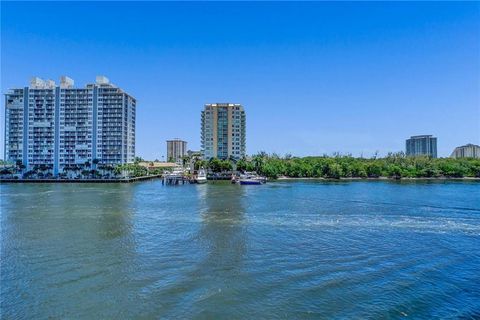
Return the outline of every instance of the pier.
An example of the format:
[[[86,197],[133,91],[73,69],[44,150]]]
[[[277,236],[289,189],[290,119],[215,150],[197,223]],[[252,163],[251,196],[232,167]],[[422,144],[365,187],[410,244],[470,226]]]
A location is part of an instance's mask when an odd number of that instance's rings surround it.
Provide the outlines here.
[[[167,185],[174,185],[187,184],[185,183],[191,184],[195,183],[195,179],[193,177],[189,177],[181,175],[165,175],[162,180],[162,184]]]

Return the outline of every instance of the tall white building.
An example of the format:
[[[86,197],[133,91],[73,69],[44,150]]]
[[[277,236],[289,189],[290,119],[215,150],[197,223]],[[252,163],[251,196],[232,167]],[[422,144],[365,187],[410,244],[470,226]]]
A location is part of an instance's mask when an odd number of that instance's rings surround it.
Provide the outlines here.
[[[7,161],[14,162],[21,161],[28,171],[40,165],[49,169],[55,176],[65,168],[74,166],[86,169],[95,168],[97,163],[113,165],[133,162],[135,155],[135,125],[136,101],[133,97],[114,85],[105,76],[97,76],[95,84],[87,84],[85,88],[74,88],[74,80],[63,76],[58,87],[53,80],[43,80],[34,76],[28,87],[11,89],[5,95],[5,157]]]
[[[204,159],[216,158],[225,159],[231,157],[235,159],[240,159],[246,155],[246,116],[243,106],[239,104],[225,103],[218,103],[214,104],[206,104],[201,114],[201,142],[202,154]]]

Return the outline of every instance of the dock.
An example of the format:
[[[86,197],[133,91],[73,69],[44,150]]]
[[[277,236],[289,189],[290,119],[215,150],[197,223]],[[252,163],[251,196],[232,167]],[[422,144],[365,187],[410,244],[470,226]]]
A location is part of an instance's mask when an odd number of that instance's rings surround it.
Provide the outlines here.
[[[181,175],[164,175],[162,180],[162,184],[167,185],[173,185],[188,184],[186,183],[191,184],[195,183],[195,179],[193,177],[189,177]]]

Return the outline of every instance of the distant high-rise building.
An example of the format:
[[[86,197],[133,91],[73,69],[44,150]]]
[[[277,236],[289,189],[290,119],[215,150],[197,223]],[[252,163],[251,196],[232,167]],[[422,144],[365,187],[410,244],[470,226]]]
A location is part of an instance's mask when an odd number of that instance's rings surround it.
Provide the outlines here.
[[[55,176],[65,168],[79,166],[87,169],[94,168],[99,163],[112,165],[133,162],[135,155],[135,128],[136,100],[119,88],[110,83],[106,77],[98,76],[95,84],[87,84],[85,88],[73,88],[73,79],[63,76],[58,87],[52,79],[46,81],[36,77],[32,79],[29,87],[11,89],[5,95],[5,159],[14,162],[21,161],[28,171],[37,166],[43,166]]]
[[[430,135],[421,135],[417,136],[413,136],[409,139],[406,140],[406,156],[418,156],[422,155],[429,156],[433,158],[437,158],[437,138]]]
[[[450,157],[453,158],[480,158],[480,145],[468,144],[466,145],[455,148]]]
[[[172,162],[180,162],[184,156],[188,155],[187,154],[186,149],[187,151],[187,142],[177,138],[172,140],[167,140],[167,161]]]
[[[246,118],[244,109],[241,104],[223,103],[217,103],[215,104],[206,104],[201,114],[201,151],[204,159],[216,158],[225,159],[232,157],[235,159],[240,159],[246,155]]]

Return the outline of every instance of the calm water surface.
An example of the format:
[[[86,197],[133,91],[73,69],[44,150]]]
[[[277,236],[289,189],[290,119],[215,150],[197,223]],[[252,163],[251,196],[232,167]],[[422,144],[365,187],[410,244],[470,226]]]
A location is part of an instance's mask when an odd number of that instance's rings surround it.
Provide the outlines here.
[[[480,318],[480,182],[414,182],[404,183],[382,182],[275,182],[260,186],[242,186],[218,183],[205,185],[163,186],[159,181],[129,184],[1,184],[1,319],[111,319],[134,318],[148,319],[169,318],[227,319],[254,318],[308,319],[355,318]]]

